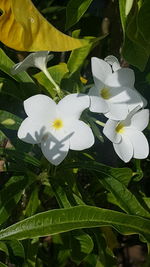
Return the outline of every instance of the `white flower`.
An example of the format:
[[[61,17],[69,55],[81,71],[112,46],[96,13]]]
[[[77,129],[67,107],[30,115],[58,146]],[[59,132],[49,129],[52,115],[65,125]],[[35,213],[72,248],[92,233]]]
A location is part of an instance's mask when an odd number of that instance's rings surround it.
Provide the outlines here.
[[[14,75],[20,72],[25,71],[30,67],[36,67],[40,69],[41,71],[45,70],[47,63],[52,57],[52,55],[49,55],[49,51],[37,51],[39,52],[30,53],[23,61],[18,63],[13,66],[11,71],[13,75]]]
[[[31,97],[24,102],[24,107],[25,111],[28,116],[22,123],[18,131],[18,137],[24,141],[28,143],[35,144],[41,144],[41,149],[44,155],[52,164],[57,165],[63,161],[67,154],[69,149],[76,150],[82,150],[91,147],[94,143],[94,137],[92,132],[89,126],[79,119],[81,114],[83,110],[89,107],[89,96],[82,94],[71,94],[64,97],[57,105],[53,100],[47,96],[43,95],[36,95]]]
[[[146,138],[142,132],[147,126],[149,121],[149,110],[147,109],[139,110],[141,111],[136,112],[137,109],[135,109],[131,112],[130,112],[126,119],[122,121],[117,121],[109,119],[106,123],[103,132],[109,140],[113,142],[113,146],[115,150],[118,155],[124,162],[128,162],[133,156],[133,158],[142,159],[147,157],[149,153],[149,147],[148,142]]]
[[[14,75],[20,72],[25,71],[30,67],[35,67],[41,70],[46,76],[54,86],[54,87],[59,95],[60,91],[60,89],[58,85],[55,82],[51,76],[47,69],[47,63],[52,57],[53,59],[53,55],[49,55],[49,51],[37,51],[39,52],[30,53],[23,61],[16,64],[12,67],[11,72]]]
[[[107,117],[116,120],[120,120],[125,119],[129,111],[133,110],[136,106],[141,105],[139,106],[143,107],[143,100],[138,92],[134,88],[135,77],[132,69],[126,68],[121,68],[119,63],[117,59],[112,56],[108,56],[104,61],[95,57],[92,58],[92,72],[95,86],[90,89],[89,94],[91,103],[90,106],[90,111],[94,112],[103,113]]]

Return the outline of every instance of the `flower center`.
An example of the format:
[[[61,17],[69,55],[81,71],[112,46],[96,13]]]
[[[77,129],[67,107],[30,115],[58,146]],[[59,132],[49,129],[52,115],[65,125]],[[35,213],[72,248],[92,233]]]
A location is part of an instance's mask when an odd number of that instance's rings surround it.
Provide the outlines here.
[[[121,134],[124,133],[125,130],[124,125],[123,123],[119,123],[115,129],[116,132]]]
[[[111,96],[109,89],[110,88],[105,88],[105,87],[101,90],[100,94],[102,98],[106,99],[106,100],[110,98]]]
[[[60,130],[63,126],[64,125],[62,120],[60,119],[55,119],[52,124],[52,125],[55,129],[56,130]]]

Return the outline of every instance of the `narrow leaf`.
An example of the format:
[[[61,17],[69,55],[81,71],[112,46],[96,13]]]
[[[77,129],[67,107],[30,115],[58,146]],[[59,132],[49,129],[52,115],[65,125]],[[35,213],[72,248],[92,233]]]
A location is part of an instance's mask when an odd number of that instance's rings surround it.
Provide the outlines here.
[[[66,29],[68,29],[78,22],[80,19],[84,14],[92,2],[94,0],[79,0],[73,1],[75,0],[70,0],[67,6],[66,13]]]
[[[61,233],[77,229],[86,228],[90,228],[104,226],[111,226],[120,232],[127,235],[136,233],[141,234],[150,243],[150,221],[141,217],[126,214],[110,210],[99,208],[87,206],[78,206],[72,208],[55,210],[51,210],[46,212],[40,213],[33,216],[15,224],[1,231],[0,232],[0,240],[8,240],[15,239],[20,240],[24,239],[50,235]]]

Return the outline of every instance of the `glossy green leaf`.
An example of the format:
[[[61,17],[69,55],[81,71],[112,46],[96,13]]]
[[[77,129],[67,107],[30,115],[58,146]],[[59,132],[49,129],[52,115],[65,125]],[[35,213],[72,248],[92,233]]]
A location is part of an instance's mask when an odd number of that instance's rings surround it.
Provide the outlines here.
[[[19,82],[34,83],[31,77],[25,72],[24,72],[14,75],[11,74],[11,69],[12,67],[15,63],[6,55],[2,49],[0,49],[0,70],[1,70],[17,81]]]
[[[80,264],[88,254],[90,254],[93,249],[94,246],[92,238],[88,234],[81,230],[75,230],[68,233],[65,233],[61,235],[64,242],[65,247],[68,248],[69,248],[72,261],[76,263],[76,264]]]
[[[88,55],[95,46],[99,44],[99,42],[107,36],[108,35],[103,35],[97,38],[91,37],[86,37],[87,40],[89,40],[89,44],[86,46],[75,50],[71,52],[70,57],[69,57],[67,65],[70,72],[73,73],[80,69],[84,63],[84,62]],[[75,31],[73,36],[77,37],[76,36],[76,31]]]
[[[136,1],[135,0],[131,11],[127,16],[126,11],[126,1],[124,0],[120,0],[119,3],[120,9],[120,13],[122,25],[124,32],[124,42],[122,52],[123,56],[127,62],[137,67],[142,71],[144,70],[148,61],[150,53],[149,40],[150,42],[150,35],[148,27],[149,22],[150,18],[149,13],[149,2],[145,1],[140,4]]]
[[[126,168],[112,168],[93,161],[90,162],[88,162],[74,163],[74,167],[78,167],[82,169],[84,169],[93,170],[98,172],[101,174],[97,175],[97,176],[101,184],[109,191],[110,191],[115,199],[115,203],[121,208],[128,213],[138,215],[149,218],[150,216],[149,212],[144,209],[133,194],[129,191],[122,181],[122,178],[128,180],[128,175],[130,175],[130,180],[132,176],[132,172],[130,169]],[[127,174],[127,179],[126,177]]]
[[[5,127],[5,128],[13,130],[17,130],[19,127],[22,121],[19,117],[9,112],[2,110],[0,110],[0,127]]]
[[[103,177],[107,177],[110,175],[114,177],[119,180],[119,181],[125,185],[128,185],[132,177],[132,170],[128,168],[114,168],[97,162],[93,160],[93,161],[76,162],[69,164],[64,165],[63,168],[77,168],[86,169],[94,171],[101,172],[103,175]]]
[[[15,239],[19,240],[29,238],[51,235],[65,232],[77,229],[86,228],[90,228],[104,226],[111,226],[121,233],[129,235],[130,234],[141,234],[150,243],[150,221],[141,217],[126,214],[110,210],[88,206],[79,206],[66,209],[52,210],[45,212],[37,214],[0,231],[0,240],[8,240]]]
[[[63,170],[63,176],[61,172],[59,172],[56,176],[54,180],[54,177],[50,178],[50,182],[56,198],[58,202],[60,207],[68,208],[72,206],[75,206],[79,204],[79,200],[84,206],[84,203],[73,191],[71,186],[71,182],[69,185],[69,180],[73,180],[74,176],[72,170],[66,169],[68,170]],[[63,241],[67,244],[65,247],[70,249],[71,256],[72,260],[78,264],[92,251],[94,245],[93,244],[92,238],[86,233],[82,230],[78,230],[74,231],[70,231],[72,232],[63,235]],[[69,177],[69,179],[66,178]]]
[[[91,4],[93,0],[79,0],[73,1],[75,0],[70,0],[67,6],[66,13],[66,30],[73,26],[73,25],[77,23],[87,10],[90,5]]]

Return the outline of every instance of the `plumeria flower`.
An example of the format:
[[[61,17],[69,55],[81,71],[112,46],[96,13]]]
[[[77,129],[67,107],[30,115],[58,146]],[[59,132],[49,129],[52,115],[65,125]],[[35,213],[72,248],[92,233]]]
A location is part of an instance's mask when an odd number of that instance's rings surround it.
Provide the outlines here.
[[[142,132],[147,126],[149,121],[149,111],[148,109],[144,109],[137,112],[136,113],[137,108],[136,108],[131,112],[129,113],[126,119],[121,121],[117,121],[110,119],[106,122],[103,132],[108,139],[113,142],[113,146],[115,150],[118,155],[124,162],[129,162],[132,157],[138,159],[143,159],[147,157],[149,153],[149,147],[148,142],[146,138]]]
[[[132,69],[126,68],[121,68],[118,60],[115,60],[116,58],[112,56],[108,56],[104,61],[95,57],[92,58],[92,72],[95,86],[91,88],[89,92],[90,100],[90,111],[94,112],[103,113],[107,117],[111,119],[118,120],[125,119],[129,111],[133,110],[136,106],[140,105],[143,108],[143,100],[138,92],[134,88],[135,77]]]
[[[14,75],[20,72],[25,71],[30,67],[35,67],[39,69],[44,72],[44,73],[50,81],[54,86],[57,92],[60,93],[60,89],[58,85],[55,82],[51,76],[47,69],[47,62],[53,58],[53,55],[49,55],[49,51],[37,51],[39,52],[30,53],[23,61],[16,64],[12,67],[11,72]]]
[[[60,164],[67,155],[69,149],[76,150],[82,150],[91,147],[94,143],[94,137],[92,132],[89,126],[85,123],[79,119],[83,110],[89,107],[89,96],[82,94],[72,94],[65,96],[57,105],[53,100],[47,96],[39,94],[31,97],[24,101],[24,108],[26,113],[28,117],[23,121],[18,131],[18,137],[22,140],[28,143],[41,145],[41,149],[44,155],[52,164],[56,165]]]

